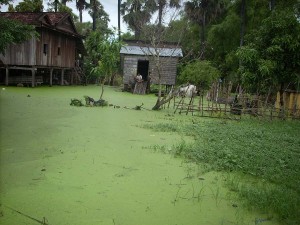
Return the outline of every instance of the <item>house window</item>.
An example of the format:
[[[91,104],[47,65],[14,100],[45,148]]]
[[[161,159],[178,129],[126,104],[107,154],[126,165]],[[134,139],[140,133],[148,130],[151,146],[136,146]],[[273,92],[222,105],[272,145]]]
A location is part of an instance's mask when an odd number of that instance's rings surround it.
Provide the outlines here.
[[[44,44],[43,47],[43,53],[46,54],[48,53],[48,44]]]
[[[61,48],[59,47],[58,46],[57,55],[61,55]]]

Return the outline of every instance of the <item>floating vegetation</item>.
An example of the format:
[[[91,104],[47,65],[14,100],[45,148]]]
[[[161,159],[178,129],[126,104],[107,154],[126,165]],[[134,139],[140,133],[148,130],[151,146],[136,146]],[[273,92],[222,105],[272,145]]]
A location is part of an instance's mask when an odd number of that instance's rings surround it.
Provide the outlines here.
[[[88,96],[84,96],[85,100],[85,106],[108,106],[108,102],[102,99],[96,101],[92,98]],[[71,101],[70,105],[73,106],[84,106],[84,105],[81,100],[77,99],[71,99]]]
[[[84,106],[84,105],[81,100],[77,99],[71,99],[71,101],[70,105],[73,106]]]

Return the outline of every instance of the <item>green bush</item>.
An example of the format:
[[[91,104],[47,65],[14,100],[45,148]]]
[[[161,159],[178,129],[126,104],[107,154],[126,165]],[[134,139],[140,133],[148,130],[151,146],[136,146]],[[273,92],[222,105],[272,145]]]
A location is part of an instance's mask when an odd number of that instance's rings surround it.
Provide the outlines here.
[[[180,74],[178,79],[180,83],[188,83],[186,82],[192,83],[205,90],[209,89],[213,81],[220,77],[220,72],[214,67],[213,67],[209,61],[195,61],[185,66]]]

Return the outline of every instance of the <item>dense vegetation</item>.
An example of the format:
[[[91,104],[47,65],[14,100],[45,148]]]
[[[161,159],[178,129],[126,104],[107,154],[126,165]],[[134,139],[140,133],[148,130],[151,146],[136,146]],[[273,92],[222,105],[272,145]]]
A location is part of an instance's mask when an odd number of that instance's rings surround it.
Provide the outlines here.
[[[240,197],[246,202],[248,207],[254,209],[259,209],[268,213],[275,213],[284,224],[291,224],[295,225],[300,223],[300,165],[299,161],[300,151],[300,138],[299,140],[300,129],[299,122],[291,121],[281,121],[265,122],[257,120],[229,121],[204,119],[193,118],[192,121],[179,120],[168,123],[146,126],[157,131],[174,132],[178,132],[184,135],[188,135],[193,137],[194,143],[181,142],[176,144],[170,152],[176,156],[180,156],[204,166],[205,170],[210,170],[225,171],[234,174],[228,183],[230,189],[237,192]]]
[[[288,89],[298,90],[300,63],[300,25],[299,21],[300,15],[300,0],[255,0],[251,1],[239,0],[232,1],[228,0],[190,0],[186,1],[174,0],[128,0],[119,2],[119,19],[126,22],[130,32],[123,33],[120,38],[146,40],[154,44],[158,42],[171,41],[181,45],[184,53],[179,70],[179,80],[182,84],[192,80],[201,80],[202,89],[208,89],[211,79],[201,73],[195,78],[193,74],[189,78],[190,63],[196,64],[199,72],[205,70],[202,63],[196,62],[205,60],[218,71],[218,75],[221,79],[232,82],[234,86],[242,84],[244,90],[250,93],[261,94],[265,95],[268,90],[271,94]],[[120,31],[108,27],[109,17],[99,0],[91,1],[81,0],[75,1],[79,14],[79,19],[66,4],[67,0],[59,1],[49,1],[48,11],[63,11],[72,12],[78,31],[85,36],[87,40],[97,41],[94,37],[98,36],[109,44],[113,33],[115,35]],[[87,82],[95,82],[95,74],[100,77],[105,75],[98,73],[91,73],[93,67],[98,67],[102,53],[100,48],[97,53],[98,57],[91,62],[90,58],[94,56],[95,49],[91,47],[99,43],[92,44],[88,41],[86,46],[88,55],[85,59]],[[42,11],[43,7],[40,0],[26,0],[15,6],[9,5],[9,11]],[[89,12],[92,22],[82,23],[82,14],[84,10]],[[5,4],[9,4],[10,0],[0,0]],[[107,75],[115,77],[115,70]],[[114,52],[114,58],[118,58],[118,51]],[[116,60],[115,64],[118,69],[120,64]]]

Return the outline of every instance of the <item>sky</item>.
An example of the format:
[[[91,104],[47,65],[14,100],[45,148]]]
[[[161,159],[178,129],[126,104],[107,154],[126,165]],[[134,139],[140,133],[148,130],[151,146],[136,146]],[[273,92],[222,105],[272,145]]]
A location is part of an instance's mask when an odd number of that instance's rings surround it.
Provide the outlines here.
[[[117,28],[118,26],[118,0],[100,0],[100,1],[103,6],[105,11],[108,13],[109,17],[110,20],[109,25],[110,28],[115,27]],[[74,14],[79,15],[79,13],[77,9],[76,10],[76,5],[75,1],[71,1],[73,2],[67,2],[67,6],[71,8],[72,8]],[[84,11],[83,14],[83,22],[92,21],[92,20],[87,11]],[[122,21],[122,17],[121,20],[121,28],[122,32],[126,32],[127,31],[127,27],[125,23]],[[8,6],[1,6],[1,11],[6,13]],[[14,6],[15,6],[21,1],[19,0],[16,0],[12,1]],[[47,6],[47,4],[48,0],[43,0],[44,10]]]

